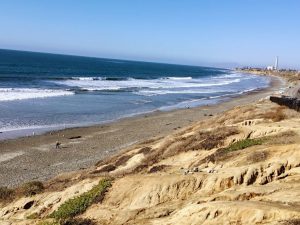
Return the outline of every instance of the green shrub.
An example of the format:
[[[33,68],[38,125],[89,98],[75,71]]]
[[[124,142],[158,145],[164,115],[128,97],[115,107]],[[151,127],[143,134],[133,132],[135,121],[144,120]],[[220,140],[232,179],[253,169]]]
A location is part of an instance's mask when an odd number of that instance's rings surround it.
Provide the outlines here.
[[[60,223],[56,221],[51,221],[45,220],[40,222],[36,225],[62,225]]]
[[[21,190],[20,190],[22,194],[26,196],[30,196],[35,195],[42,192],[44,189],[43,183],[39,181],[31,181],[33,182],[28,182],[22,185]]]
[[[96,225],[96,224],[93,220],[87,219],[76,218],[72,218],[61,222],[60,225]]]
[[[15,195],[15,191],[6,187],[0,187],[0,201],[6,201],[11,200],[13,199]]]
[[[30,219],[38,219],[39,217],[38,213],[33,213],[29,215],[25,218]]]
[[[89,219],[71,218],[73,219],[68,219],[59,221],[53,220],[55,221],[48,220],[44,220],[38,223],[37,225],[95,225],[97,224],[93,221]]]
[[[261,138],[257,139],[249,139],[241,140],[231,144],[231,145],[226,148],[223,149],[223,150],[228,152],[235,151],[247,148],[252,146],[259,145],[263,144],[264,140]]]
[[[111,186],[111,180],[105,179],[104,179],[100,181],[98,185],[94,186],[91,190],[84,193],[79,196],[76,197],[68,200],[62,204],[59,208],[50,215],[51,218],[54,218],[58,220],[64,220],[70,218],[72,218],[81,213],[85,212],[88,207],[92,204],[98,201],[101,201],[104,196],[105,191]]]

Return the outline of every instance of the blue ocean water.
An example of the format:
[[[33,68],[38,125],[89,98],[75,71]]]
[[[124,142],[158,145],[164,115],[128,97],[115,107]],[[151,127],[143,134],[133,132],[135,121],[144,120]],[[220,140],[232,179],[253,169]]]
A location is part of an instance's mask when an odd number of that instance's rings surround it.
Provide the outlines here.
[[[5,50],[0,50],[0,140],[8,131],[17,133],[21,130],[39,129],[44,130],[95,124],[110,121],[127,116],[153,111],[195,106],[214,103],[228,97],[267,87],[269,83],[268,78],[252,75],[239,73],[226,69],[154,63],[61,55]]]

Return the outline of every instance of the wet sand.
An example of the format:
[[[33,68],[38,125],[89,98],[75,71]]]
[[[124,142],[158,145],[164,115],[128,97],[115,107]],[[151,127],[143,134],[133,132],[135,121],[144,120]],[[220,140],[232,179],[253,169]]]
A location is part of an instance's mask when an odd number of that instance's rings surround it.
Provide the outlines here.
[[[120,150],[133,144],[152,138],[166,135],[192,123],[206,118],[211,115],[216,115],[236,106],[243,105],[256,101],[267,96],[285,86],[281,79],[273,77],[270,88],[254,92],[241,96],[232,98],[227,101],[215,105],[196,107],[198,108],[181,109],[165,112],[156,112],[123,119],[108,124],[93,126],[67,129],[39,135],[8,140],[0,141],[0,186],[5,186],[12,187],[28,181],[37,180],[42,181],[53,177],[61,173],[86,168],[93,165],[98,161],[116,153]],[[55,149],[55,145],[56,141],[61,142],[61,149]]]

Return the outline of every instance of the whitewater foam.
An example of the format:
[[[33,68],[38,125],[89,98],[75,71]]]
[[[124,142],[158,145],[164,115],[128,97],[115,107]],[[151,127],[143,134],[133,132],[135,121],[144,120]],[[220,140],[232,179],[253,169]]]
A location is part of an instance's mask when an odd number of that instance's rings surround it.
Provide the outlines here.
[[[190,80],[194,78],[190,77],[167,77],[165,78],[161,78],[163,79],[176,80]]]
[[[183,89],[181,90],[142,90],[134,93],[138,95],[149,96],[161,95],[170,94],[205,94],[210,94],[215,93],[220,91],[211,90],[195,89],[194,90],[190,89]]]
[[[58,90],[45,89],[29,88],[0,88],[0,101],[9,101],[20,100],[31,99],[40,98],[55,97],[60,96],[73,95],[74,93],[70,91]]]
[[[73,80],[90,81],[95,80],[100,80],[103,78],[99,77],[72,77]]]
[[[158,90],[158,94],[163,93],[159,90],[171,90],[164,92],[167,94],[172,93],[172,89],[178,89],[183,88],[187,89],[192,88],[199,88],[217,86],[223,86],[231,84],[240,82],[242,78],[236,78],[232,79],[224,77],[212,78],[203,78],[181,77],[171,77],[155,79],[136,79],[132,78],[125,80],[118,80],[96,79],[90,78],[82,78],[65,80],[61,81],[50,81],[57,84],[62,85],[69,87],[78,88],[81,90],[92,91],[106,91],[123,90],[127,90],[131,89],[135,93],[139,93],[135,90],[137,89],[143,93],[143,91],[149,89],[153,89]],[[186,93],[182,89],[179,93]],[[199,91],[196,92],[199,93]]]

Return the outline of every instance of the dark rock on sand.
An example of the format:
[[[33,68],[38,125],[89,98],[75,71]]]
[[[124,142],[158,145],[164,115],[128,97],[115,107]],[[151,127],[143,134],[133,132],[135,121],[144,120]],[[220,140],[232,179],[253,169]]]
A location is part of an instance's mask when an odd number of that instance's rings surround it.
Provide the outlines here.
[[[293,109],[297,111],[300,111],[300,99],[296,98],[294,98],[283,96],[280,97],[272,96],[271,95],[270,100],[273,102],[277,103],[277,104],[286,106],[291,109]]]

